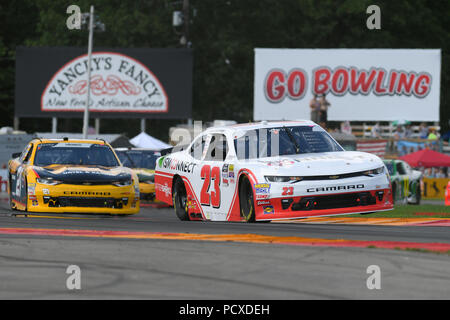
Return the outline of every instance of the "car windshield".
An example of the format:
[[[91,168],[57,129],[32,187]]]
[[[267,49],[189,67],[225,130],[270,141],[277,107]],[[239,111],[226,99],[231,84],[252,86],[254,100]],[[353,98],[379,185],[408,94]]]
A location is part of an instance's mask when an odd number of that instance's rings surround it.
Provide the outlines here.
[[[126,150],[128,151],[121,151],[117,152],[119,158],[123,165],[130,168],[137,168],[154,169],[156,165],[156,159],[160,156],[160,152],[154,151]]]
[[[38,166],[46,166],[54,164],[86,165],[93,165],[109,167],[119,166],[117,159],[110,147],[106,145],[85,143],[45,143],[37,146],[36,154],[34,164]]]
[[[390,175],[393,175],[394,171],[393,162],[385,162],[385,164],[387,168]]]
[[[317,126],[291,126],[289,127],[264,128],[246,131],[243,135],[234,139],[234,144],[238,159],[250,159],[266,157],[272,157],[282,155],[289,155],[341,151],[345,150],[330,137],[326,131]]]

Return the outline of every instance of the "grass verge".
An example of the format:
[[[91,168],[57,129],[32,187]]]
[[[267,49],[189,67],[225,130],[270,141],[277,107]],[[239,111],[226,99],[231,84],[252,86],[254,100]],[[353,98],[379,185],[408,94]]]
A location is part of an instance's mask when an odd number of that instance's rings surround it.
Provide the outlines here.
[[[345,215],[340,217],[353,217],[374,218],[378,217],[383,218],[446,218],[450,219],[450,206],[446,206],[430,204],[426,204],[422,205],[395,205],[394,210],[390,211],[372,213],[368,214],[361,214]]]

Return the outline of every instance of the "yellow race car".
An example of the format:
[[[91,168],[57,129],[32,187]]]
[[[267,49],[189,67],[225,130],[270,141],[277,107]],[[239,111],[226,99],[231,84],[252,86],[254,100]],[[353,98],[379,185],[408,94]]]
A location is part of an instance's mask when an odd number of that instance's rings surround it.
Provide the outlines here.
[[[148,200],[152,201],[155,200],[155,196],[154,171],[156,163],[156,159],[160,157],[161,153],[158,151],[140,148],[115,148],[116,152],[123,165],[132,169],[136,174],[139,180],[140,196],[141,200]]]
[[[10,205],[12,209],[32,212],[114,214],[134,214],[139,212],[140,199],[138,177],[132,170],[123,166],[110,145],[102,140],[71,140],[64,138],[62,139],[34,139],[25,148],[21,154],[13,154],[13,159],[8,162],[8,173]]]

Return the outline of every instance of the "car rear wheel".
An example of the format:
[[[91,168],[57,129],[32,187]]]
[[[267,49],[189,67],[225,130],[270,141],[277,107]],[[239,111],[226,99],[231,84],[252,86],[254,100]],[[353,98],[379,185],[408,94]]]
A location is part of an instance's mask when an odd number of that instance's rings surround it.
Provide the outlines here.
[[[393,204],[395,204],[396,200],[397,187],[395,182],[394,184],[393,182],[392,187],[392,192]]]
[[[242,216],[246,222],[255,222],[255,213],[254,200],[253,189],[251,184],[248,178],[244,176],[241,181],[239,188],[239,194],[240,212]]]
[[[187,221],[191,220],[189,218],[187,206],[187,195],[186,191],[185,186],[181,178],[177,178],[174,183],[173,192],[173,204],[177,217],[181,220],[183,221]]]
[[[24,201],[25,207],[24,211],[27,212],[28,210],[28,185],[26,177],[24,180],[25,197]]]
[[[12,196],[11,192],[12,194],[11,187],[11,182],[12,180],[10,175],[9,177],[9,184],[8,188],[9,202],[10,208],[13,210],[17,210],[17,209],[12,200]]]
[[[418,182],[416,187],[415,196],[415,201],[411,203],[413,204],[416,205],[419,205],[421,201],[421,192],[420,183]]]

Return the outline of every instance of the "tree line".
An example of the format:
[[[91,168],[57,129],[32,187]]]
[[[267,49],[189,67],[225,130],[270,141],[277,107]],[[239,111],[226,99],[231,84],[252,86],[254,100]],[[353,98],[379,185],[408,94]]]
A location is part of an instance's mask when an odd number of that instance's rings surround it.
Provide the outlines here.
[[[450,109],[449,93],[450,74],[450,2],[431,0],[381,0],[376,3],[381,8],[381,30],[369,30],[366,26],[366,10],[373,2],[366,0],[190,0],[189,38],[194,52],[193,96],[193,119],[207,121],[218,119],[231,119],[241,122],[250,121],[253,116],[253,94],[254,48],[442,48],[440,119],[443,132],[449,129]],[[14,113],[15,51],[16,46],[72,46],[87,47],[88,30],[68,30],[66,26],[68,2],[59,0],[13,0],[0,2],[0,111],[3,115],[0,120],[0,126],[12,126]],[[182,10],[182,1],[168,0],[79,0],[72,3],[79,6],[83,12],[88,12],[90,5],[94,5],[96,14],[106,28],[106,32],[96,33],[93,47],[119,47],[175,48],[184,46],[180,43],[181,30],[172,26],[172,13],[176,10]],[[140,131],[139,121],[102,120],[102,132],[122,132],[131,137]],[[168,127],[185,120],[158,121],[149,119],[147,132],[167,141]],[[51,120],[34,121],[27,118],[21,122],[20,128],[29,131],[50,131]],[[81,131],[81,119],[60,121],[58,131]]]

